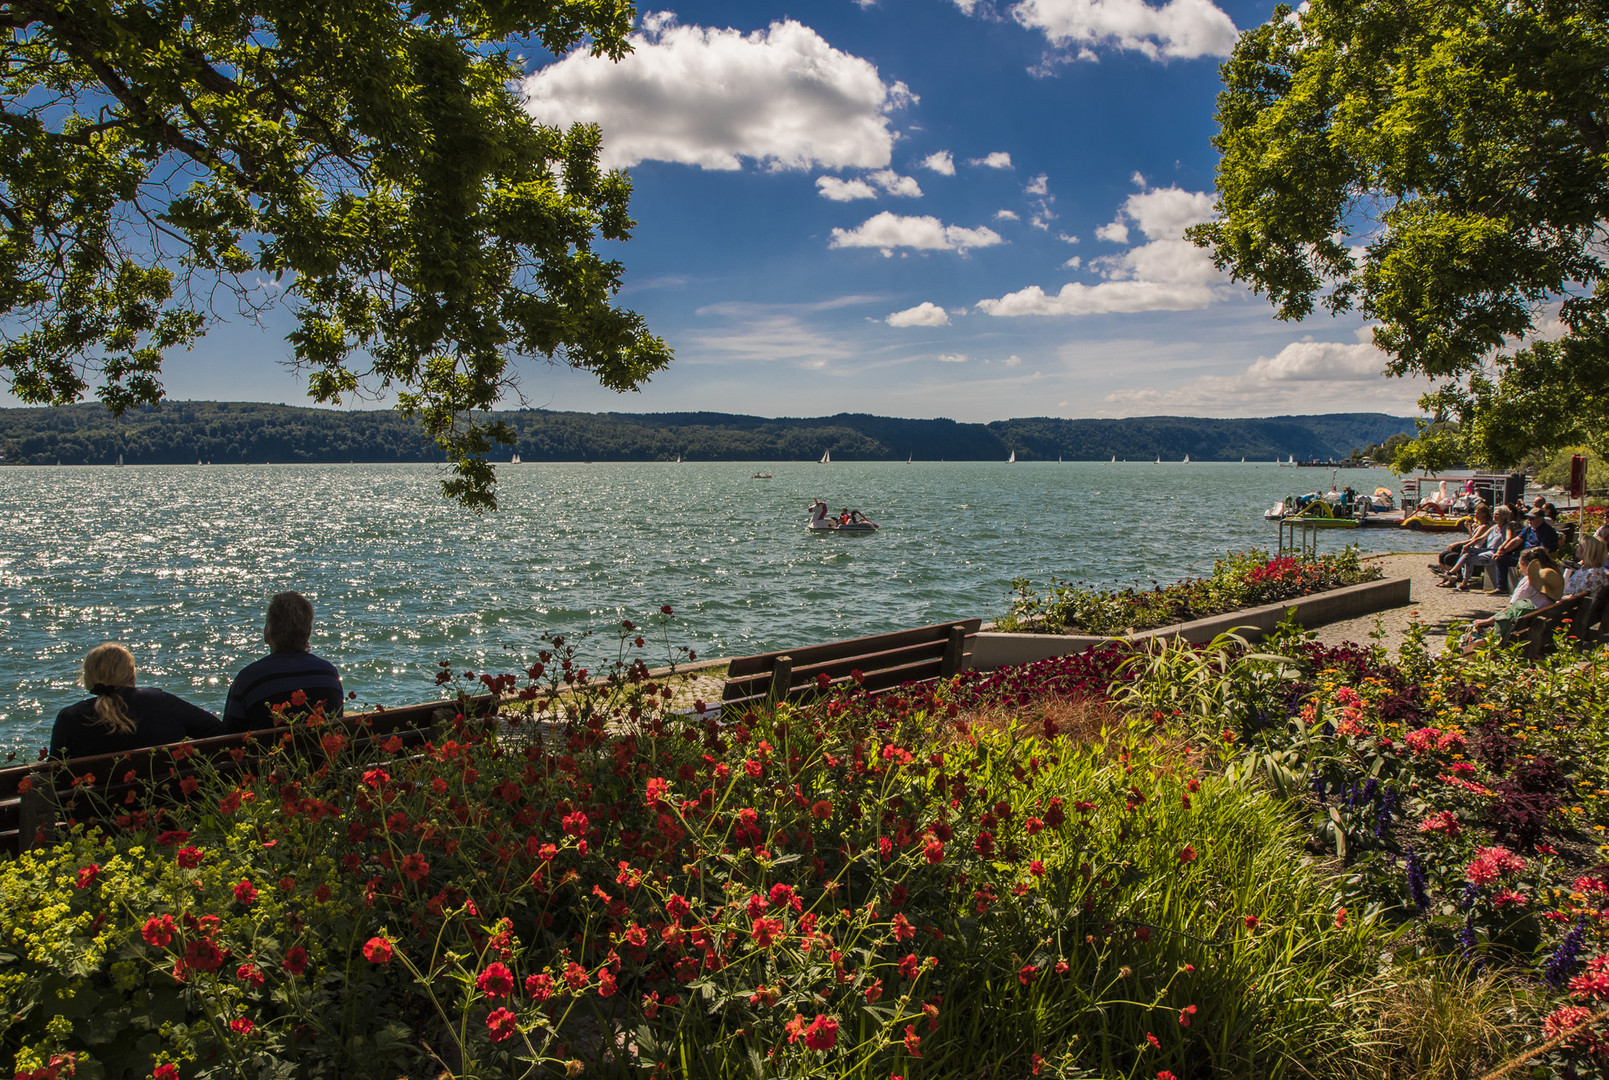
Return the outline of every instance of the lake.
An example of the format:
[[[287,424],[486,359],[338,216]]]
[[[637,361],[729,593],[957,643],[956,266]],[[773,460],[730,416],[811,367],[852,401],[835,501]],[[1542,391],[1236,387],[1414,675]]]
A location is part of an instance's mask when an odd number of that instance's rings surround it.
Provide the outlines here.
[[[84,696],[74,683],[83,654],[102,640],[123,640],[136,654],[142,684],[158,685],[219,713],[232,673],[262,653],[262,615],[269,595],[292,587],[309,595],[318,611],[313,649],[337,664],[361,703],[429,700],[439,660],[481,672],[523,668],[543,632],[601,631],[593,656],[614,653],[613,624],[674,606],[673,642],[708,656],[741,655],[969,616],[998,617],[1014,578],[1073,580],[1103,586],[1164,583],[1205,573],[1224,551],[1277,544],[1277,529],[1260,515],[1279,497],[1331,486],[1332,471],[1234,463],[1146,462],[529,464],[500,467],[499,512],[477,517],[439,498],[440,469],[426,465],[11,467],[0,470],[0,747],[33,748],[45,743],[56,710]],[[875,536],[845,537],[807,533],[805,506],[818,495],[833,508],[860,509],[883,527]],[[1438,550],[1444,541],[1393,528],[1325,533],[1324,551],[1356,540],[1367,550]],[[1386,470],[1345,470],[1336,479],[1361,491],[1398,486]]]

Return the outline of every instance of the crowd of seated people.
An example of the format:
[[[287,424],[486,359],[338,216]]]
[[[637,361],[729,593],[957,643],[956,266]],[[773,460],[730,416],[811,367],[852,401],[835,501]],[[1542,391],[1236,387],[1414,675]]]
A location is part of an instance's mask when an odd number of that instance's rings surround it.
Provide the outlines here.
[[[194,738],[272,727],[274,707],[291,702],[310,710],[322,706],[325,716],[339,715],[344,701],[342,682],[334,665],[308,651],[314,616],[312,604],[298,592],[282,592],[271,598],[266,615],[264,636],[270,654],[244,668],[230,684],[222,719],[164,690],[136,685],[137,668],[132,652],[121,644],[109,642],[95,647],[85,658],[81,678],[91,697],[64,708],[57,715],[48,752],[52,758],[72,758],[122,752]]]

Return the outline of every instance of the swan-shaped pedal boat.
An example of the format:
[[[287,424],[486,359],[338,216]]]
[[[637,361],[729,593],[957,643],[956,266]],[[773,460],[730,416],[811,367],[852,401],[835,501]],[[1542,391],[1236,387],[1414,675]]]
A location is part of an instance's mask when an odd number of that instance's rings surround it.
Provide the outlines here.
[[[876,532],[879,526],[867,519],[857,511],[852,512],[847,522],[829,516],[827,504],[818,499],[807,508],[811,516],[807,524],[807,530],[818,533],[869,534]]]

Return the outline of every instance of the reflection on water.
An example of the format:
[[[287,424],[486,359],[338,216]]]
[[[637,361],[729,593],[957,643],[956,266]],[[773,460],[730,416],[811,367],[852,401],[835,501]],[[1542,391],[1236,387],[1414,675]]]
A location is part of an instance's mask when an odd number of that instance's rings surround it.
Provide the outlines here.
[[[1068,463],[751,463],[520,466],[500,469],[500,512],[479,518],[439,499],[437,468],[415,465],[9,468],[0,471],[0,746],[37,745],[60,707],[77,699],[75,667],[89,647],[112,638],[132,645],[146,681],[220,711],[231,674],[261,653],[261,619],[268,595],[291,587],[309,594],[319,611],[314,649],[336,662],[361,700],[395,703],[429,696],[437,661],[502,671],[530,652],[543,631],[570,633],[675,605],[674,642],[716,657],[898,629],[952,617],[1000,615],[1013,577],[1147,585],[1206,572],[1222,552],[1277,541],[1261,512],[1277,498],[1330,483],[1330,472],[1238,464]],[[806,505],[815,497],[865,512],[883,528],[871,537],[812,535],[803,528]],[[1441,540],[1388,529],[1326,534],[1326,549],[1356,538],[1368,549],[1435,549]],[[1339,477],[1362,491],[1394,483],[1385,471],[1352,471]]]

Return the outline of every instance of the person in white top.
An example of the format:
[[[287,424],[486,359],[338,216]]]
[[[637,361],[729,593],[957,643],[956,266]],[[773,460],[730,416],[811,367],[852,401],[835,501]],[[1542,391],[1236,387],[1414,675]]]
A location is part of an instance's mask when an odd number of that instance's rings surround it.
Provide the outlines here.
[[[1519,566],[1523,573],[1506,608],[1493,616],[1475,621],[1465,639],[1466,648],[1472,646],[1477,635],[1488,629],[1495,629],[1497,641],[1506,640],[1514,623],[1520,616],[1549,606],[1559,601],[1564,594],[1564,581],[1556,565],[1543,547],[1525,548],[1519,558]]]

